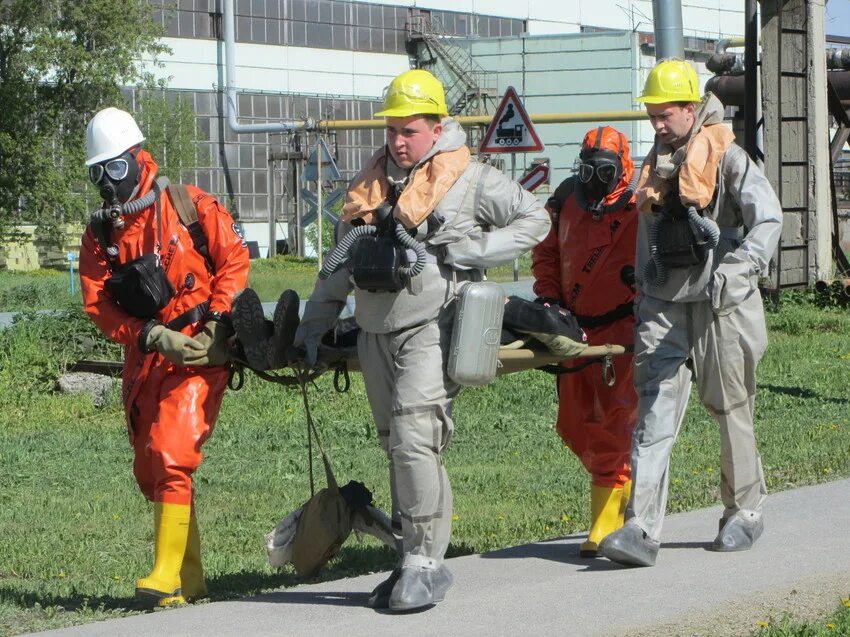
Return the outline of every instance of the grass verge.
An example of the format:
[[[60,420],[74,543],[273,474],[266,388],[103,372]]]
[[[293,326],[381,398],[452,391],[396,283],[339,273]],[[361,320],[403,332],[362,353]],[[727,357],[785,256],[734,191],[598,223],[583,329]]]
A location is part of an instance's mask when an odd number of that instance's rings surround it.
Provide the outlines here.
[[[57,395],[52,388],[63,364],[88,348],[105,356],[116,356],[118,351],[93,336],[92,328],[78,310],[63,317],[24,316],[15,328],[0,331],[0,533],[5,540],[0,555],[0,634],[10,635],[140,612],[133,599],[134,580],[149,570],[152,557],[152,509],[137,492],[131,473],[132,457],[117,400],[98,410],[87,397]],[[556,401],[553,378],[536,371],[501,377],[489,387],[463,390],[455,406],[456,432],[446,460],[455,495],[455,518],[450,557],[580,532],[588,527],[588,477],[554,432]],[[292,570],[273,571],[266,563],[262,539],[278,520],[308,498],[306,427],[297,392],[247,377],[243,391],[227,393],[215,433],[204,448],[206,460],[196,476],[206,572],[212,599],[224,599],[296,583]],[[846,381],[850,368],[850,314],[846,309],[814,306],[807,298],[793,298],[768,315],[772,341],[758,374],[757,432],[769,488],[773,491],[850,476],[850,401]],[[316,417],[339,480],[359,479],[373,491],[377,505],[386,509],[389,501],[386,468],[372,425],[361,377],[353,374],[350,394],[336,395],[326,374],[311,393]],[[713,419],[692,399],[671,465],[670,513],[718,503],[718,436]],[[332,579],[392,567],[393,555],[372,541],[349,542],[319,578]]]

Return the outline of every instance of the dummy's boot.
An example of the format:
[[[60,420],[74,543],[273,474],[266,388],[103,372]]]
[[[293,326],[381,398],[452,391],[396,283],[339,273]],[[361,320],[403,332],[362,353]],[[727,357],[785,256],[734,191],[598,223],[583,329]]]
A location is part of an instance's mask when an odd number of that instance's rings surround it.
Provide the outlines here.
[[[401,574],[401,567],[396,567],[391,573],[389,577],[378,585],[371,593],[366,603],[367,607],[375,609],[384,609],[389,608],[390,599],[393,589],[398,581]]]
[[[761,514],[752,511],[740,510],[731,517],[720,521],[720,530],[712,545],[712,550],[722,552],[744,551],[750,549],[763,532],[764,526]]]
[[[183,602],[181,586],[181,570],[186,552],[189,535],[191,505],[180,505],[156,502],[155,507],[155,562],[150,575],[137,581],[136,586],[136,596],[149,601],[154,601],[160,605],[166,605]]]
[[[256,292],[250,288],[246,288],[235,295],[232,305],[231,317],[238,341],[244,353],[245,360],[252,369],[262,371],[270,369],[272,354],[273,323],[265,319],[262,304]]]
[[[623,487],[603,487],[592,485],[591,490],[591,527],[586,541],[580,545],[580,555],[584,557],[596,557],[599,542],[610,533],[623,526],[623,518],[621,514]]]
[[[436,569],[407,565],[402,567],[399,577],[391,593],[388,606],[391,611],[409,611],[433,605],[444,600],[447,591],[453,583],[453,577],[444,564]]]
[[[632,566],[654,566],[660,543],[651,539],[637,524],[625,524],[623,527],[611,533],[601,541],[598,547],[598,554],[620,564]]]
[[[298,294],[292,290],[285,290],[281,295],[275,309],[273,322],[274,326],[272,361],[272,368],[277,369],[288,366],[288,353],[293,344],[296,331],[300,321],[299,314],[300,300]]]

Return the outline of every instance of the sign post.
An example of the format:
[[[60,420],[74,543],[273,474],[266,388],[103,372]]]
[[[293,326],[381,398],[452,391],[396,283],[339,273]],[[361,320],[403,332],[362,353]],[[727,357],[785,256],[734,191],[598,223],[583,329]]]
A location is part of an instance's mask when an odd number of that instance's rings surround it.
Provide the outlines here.
[[[341,181],[341,175],[323,138],[319,138],[315,150],[311,154],[301,177],[302,182],[316,181],[317,187],[317,210],[323,211],[322,195],[322,188],[324,179],[331,181]],[[318,267],[322,267],[322,217],[320,213],[317,218],[317,247]]]
[[[511,180],[516,181],[516,152],[541,152],[544,147],[516,90],[511,85],[506,91],[497,109],[495,114],[482,139],[479,149],[479,153],[511,153]],[[513,269],[514,281],[519,279],[519,265],[518,260],[514,260]]]
[[[74,267],[74,263],[76,256],[73,252],[69,251],[66,256],[69,264],[69,291],[72,297],[75,293],[75,284]]]

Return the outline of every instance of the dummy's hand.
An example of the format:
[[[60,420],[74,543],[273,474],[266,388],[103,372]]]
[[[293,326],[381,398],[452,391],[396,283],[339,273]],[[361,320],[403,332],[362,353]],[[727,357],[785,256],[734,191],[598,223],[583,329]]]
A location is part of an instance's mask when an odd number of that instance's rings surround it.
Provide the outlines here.
[[[545,345],[548,350],[552,353],[567,358],[572,358],[582,353],[587,348],[587,344],[576,341],[564,336],[554,334],[529,332],[529,335],[533,337]]]
[[[203,345],[206,351],[206,362],[195,362],[191,364],[198,365],[217,366],[225,364],[229,362],[230,358],[227,344],[228,332],[227,326],[220,321],[207,321],[202,330],[194,339]]]
[[[162,325],[157,325],[150,330],[146,343],[147,350],[156,350],[172,363],[185,366],[205,364],[206,355],[206,347],[196,340],[180,332],[169,329]]]

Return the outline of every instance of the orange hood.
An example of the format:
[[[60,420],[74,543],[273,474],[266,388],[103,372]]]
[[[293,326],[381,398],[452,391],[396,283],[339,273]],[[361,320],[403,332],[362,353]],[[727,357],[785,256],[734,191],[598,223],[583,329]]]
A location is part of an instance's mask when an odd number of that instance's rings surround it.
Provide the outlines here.
[[[619,181],[614,190],[603,199],[603,205],[609,205],[617,201],[626,189],[634,174],[634,165],[630,155],[629,145],[626,136],[611,126],[601,126],[587,131],[582,144],[582,150],[606,150],[617,154],[620,158],[623,170]]]

